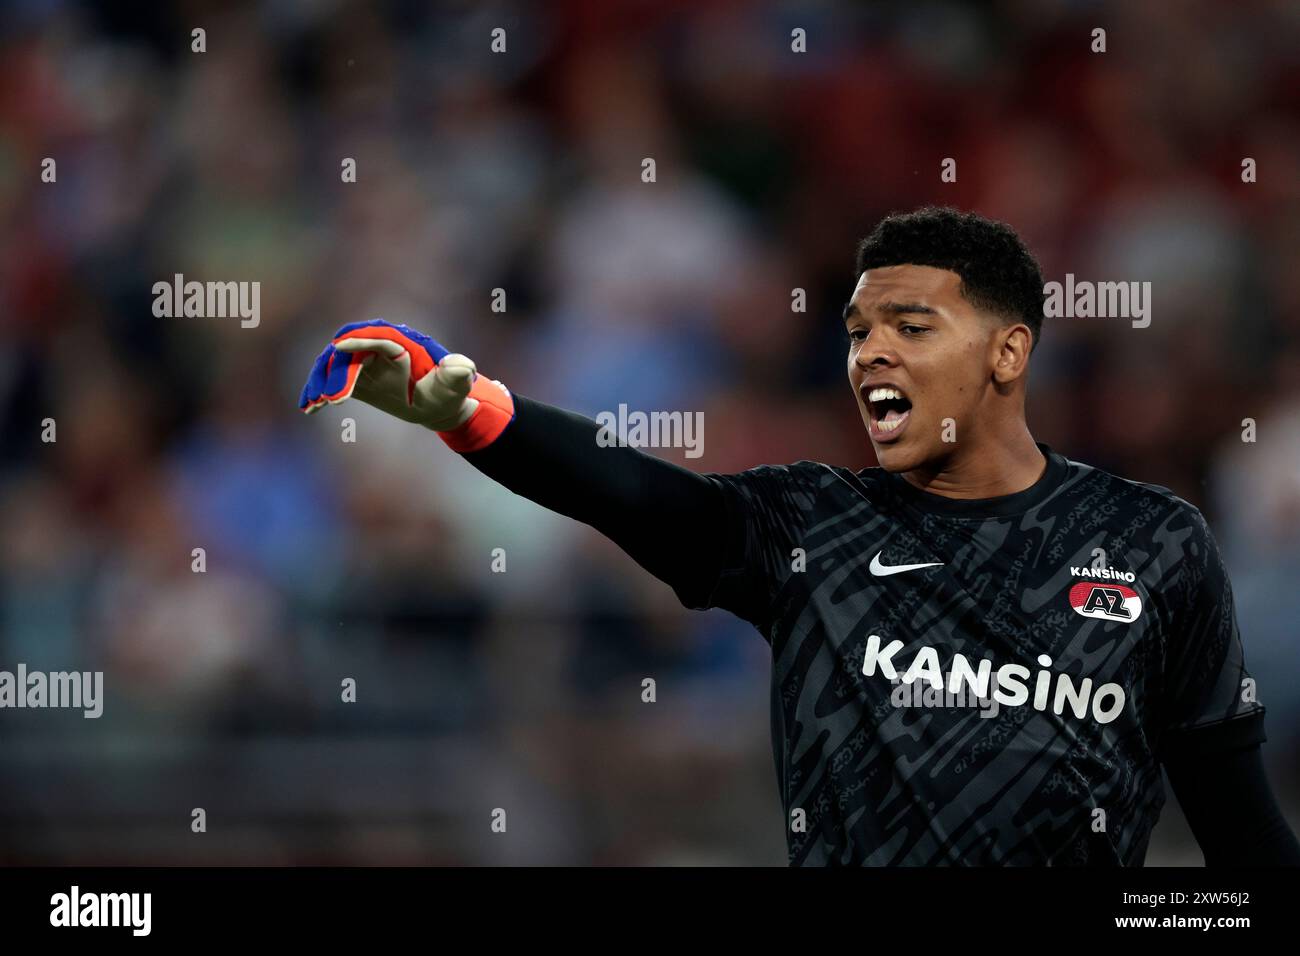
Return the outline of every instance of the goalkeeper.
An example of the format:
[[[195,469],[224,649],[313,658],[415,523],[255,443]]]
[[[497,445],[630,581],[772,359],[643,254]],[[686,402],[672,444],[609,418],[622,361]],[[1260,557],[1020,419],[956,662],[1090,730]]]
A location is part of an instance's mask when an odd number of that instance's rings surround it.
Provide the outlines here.
[[[791,864],[1141,865],[1165,798],[1164,768],[1208,865],[1300,865],[1300,846],[1273,798],[1261,757],[1264,711],[1245,666],[1227,574],[1201,512],[1163,487],[1123,479],[1062,456],[1031,437],[1023,416],[1029,355],[1041,331],[1043,283],[1036,263],[1008,226],[950,210],[928,209],[884,220],[859,249],[856,289],[844,310],[850,383],[881,467],[859,471],[807,461],[725,475],[695,473],[632,448],[603,442],[596,422],[513,393],[419,331],[378,321],[344,326],[318,358],[300,402],[307,412],[354,397],[433,432],[480,471],[522,496],[602,531],[690,608],[722,607],[751,622],[771,645],[773,742]],[[977,706],[944,704],[967,691]],[[898,704],[899,687],[913,691],[908,706]]]

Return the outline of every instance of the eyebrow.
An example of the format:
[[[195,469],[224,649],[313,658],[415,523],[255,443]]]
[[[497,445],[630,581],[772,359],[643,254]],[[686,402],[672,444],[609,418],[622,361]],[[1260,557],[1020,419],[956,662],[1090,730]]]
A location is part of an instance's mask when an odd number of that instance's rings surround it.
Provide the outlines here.
[[[931,307],[918,303],[897,302],[887,301],[877,306],[877,310],[891,315],[917,314],[938,315],[937,311]],[[852,317],[861,315],[861,310],[852,301],[843,306],[842,319],[847,322]]]

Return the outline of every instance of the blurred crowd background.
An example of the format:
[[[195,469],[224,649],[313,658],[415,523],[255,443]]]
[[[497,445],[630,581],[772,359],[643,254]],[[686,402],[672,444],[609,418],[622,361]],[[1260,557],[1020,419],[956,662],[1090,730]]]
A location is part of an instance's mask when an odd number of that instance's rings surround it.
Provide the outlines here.
[[[431,437],[356,405],[304,419],[295,404],[308,367],[338,325],[377,316],[425,330],[520,393],[589,414],[618,408],[704,411],[705,455],[682,463],[709,472],[808,458],[859,468],[875,463],[846,380],[842,305],[853,289],[853,247],[881,215],[935,201],[1011,222],[1053,278],[1152,282],[1152,321],[1048,319],[1032,372],[1029,418],[1036,437],[1072,457],[1173,490],[1206,511],[1231,570],[1248,660],[1268,709],[1266,759],[1293,827],[1300,822],[1300,110],[1300,8],[1285,2],[891,4],[562,0],[542,4],[386,2],[112,3],[6,0],[0,29],[0,668],[105,670],[106,713],[0,711],[0,863],[785,863],[783,824],[769,742],[767,645],[727,612],[691,613],[598,534],[497,488]],[[261,322],[153,317],[151,285],[173,277],[261,282]],[[1171,796],[1147,863],[1199,864],[1200,857]],[[490,832],[492,809],[507,810],[508,836]],[[642,678],[657,679],[658,704],[640,702]],[[957,182],[939,181],[943,158],[957,159]],[[206,809],[208,833],[190,832],[194,807]],[[807,289],[807,312],[791,312],[791,289]],[[43,158],[57,160],[57,183],[40,182]],[[341,441],[343,416],[356,417],[357,442]],[[357,680],[357,703],[340,702],[345,677]],[[641,182],[642,158],[656,159],[657,182]],[[495,27],[506,29],[507,53],[490,52]],[[1091,52],[1093,28],[1107,30],[1107,52]],[[791,52],[793,29],[807,30],[807,53]],[[1242,183],[1243,158],[1257,161],[1258,182]],[[492,549],[505,549],[507,572],[491,573]],[[193,28],[206,29],[206,53],[191,52]],[[1257,421],[1257,442],[1241,441],[1243,418]],[[506,312],[491,311],[492,289],[507,290]],[[41,442],[43,419],[56,420],[57,442]],[[359,181],[340,182],[349,156]]]

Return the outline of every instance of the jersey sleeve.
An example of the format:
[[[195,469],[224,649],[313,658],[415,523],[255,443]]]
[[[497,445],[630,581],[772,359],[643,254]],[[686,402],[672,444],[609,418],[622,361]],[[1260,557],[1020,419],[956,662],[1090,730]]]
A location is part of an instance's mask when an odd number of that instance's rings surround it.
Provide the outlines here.
[[[797,552],[817,495],[818,471],[824,467],[812,462],[797,462],[791,465],[765,465],[734,474],[709,474],[705,476],[721,490],[729,528],[733,528],[733,543],[715,587],[702,606],[723,608],[754,624],[766,635],[773,616],[775,599],[801,559]]]
[[[1201,512],[1188,504],[1191,533],[1185,543],[1171,619],[1173,627],[1166,647],[1166,683],[1165,753],[1230,749],[1264,742],[1263,707],[1256,699],[1253,681],[1247,671],[1230,582],[1215,541]]]

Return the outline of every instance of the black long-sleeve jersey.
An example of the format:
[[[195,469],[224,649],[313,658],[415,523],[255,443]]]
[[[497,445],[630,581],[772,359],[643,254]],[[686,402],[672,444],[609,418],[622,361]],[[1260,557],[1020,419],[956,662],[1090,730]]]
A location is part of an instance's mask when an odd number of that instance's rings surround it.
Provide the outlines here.
[[[1119,478],[1041,447],[1048,465],[1037,483],[1019,493],[987,500],[960,500],[929,494],[878,468],[856,471],[813,462],[758,467],[740,473],[699,475],[630,448],[600,447],[596,422],[516,396],[516,419],[491,447],[465,456],[477,468],[535,502],[593,525],[664,582],[691,608],[723,607],[752,623],[772,647],[771,732],[792,864],[1141,864],[1164,800],[1162,762],[1180,788],[1210,783],[1191,826],[1217,862],[1298,862],[1300,847],[1279,815],[1256,756],[1265,714],[1245,666],[1227,576],[1201,512],[1166,489]],[[1191,767],[1230,766],[1260,778],[1238,783],[1254,802],[1241,818],[1217,826],[1206,821],[1232,801],[1222,782]]]

